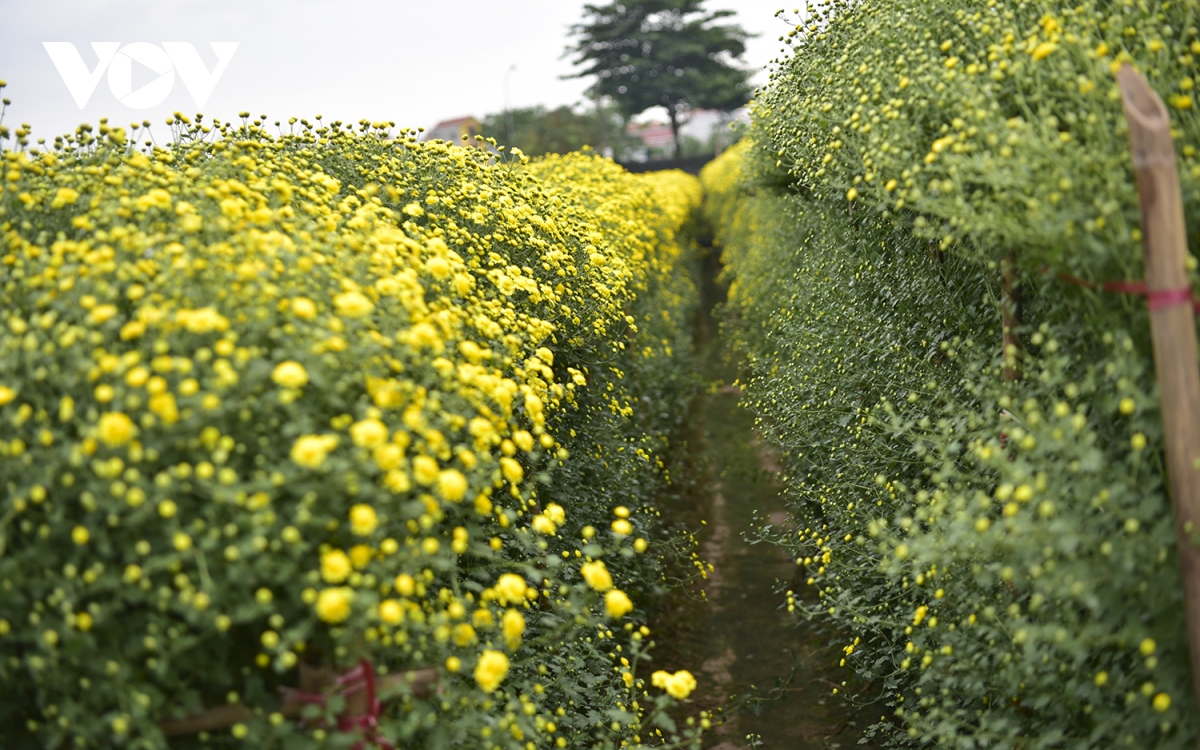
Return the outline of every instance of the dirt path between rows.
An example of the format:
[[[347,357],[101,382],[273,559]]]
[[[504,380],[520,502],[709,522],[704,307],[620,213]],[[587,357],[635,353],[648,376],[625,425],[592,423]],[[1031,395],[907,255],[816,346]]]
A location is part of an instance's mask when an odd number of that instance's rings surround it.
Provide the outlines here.
[[[723,708],[706,745],[713,750],[831,750],[858,746],[864,716],[831,692],[841,677],[836,655],[828,646],[830,635],[786,612],[786,590],[803,588],[803,577],[793,560],[777,546],[749,541],[765,523],[787,528],[790,522],[777,480],[779,467],[757,438],[752,414],[738,405],[742,392],[727,385],[733,377],[710,310],[725,297],[715,281],[715,259],[710,257],[701,289],[704,308],[698,325],[697,342],[703,375],[716,385],[701,399],[696,450],[702,454],[698,484],[692,494],[696,513],[707,522],[699,536],[701,557],[714,566],[703,586],[707,601],[687,606],[688,612],[675,624],[672,650],[686,657],[687,663],[699,666],[695,704],[704,709]]]

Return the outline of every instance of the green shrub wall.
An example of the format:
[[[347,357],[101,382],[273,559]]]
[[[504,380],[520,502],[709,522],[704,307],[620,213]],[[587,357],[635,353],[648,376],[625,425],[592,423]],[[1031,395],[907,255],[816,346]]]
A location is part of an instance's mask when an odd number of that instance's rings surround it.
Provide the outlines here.
[[[646,674],[647,607],[663,590],[665,565],[691,565],[692,542],[667,532],[657,501],[669,490],[669,451],[692,393],[688,320],[695,302],[688,223],[701,195],[695,178],[678,173],[637,176],[586,152],[537,162],[393,132],[386,125],[301,124],[284,136],[269,135],[259,120],[211,124],[177,116],[169,146],[137,149],[122,128],[82,128],[45,151],[10,142],[0,156],[0,568],[0,740],[4,748],[353,747],[365,734],[344,722],[346,697],[332,694],[296,717],[283,689],[300,686],[303,667],[341,675],[366,662],[377,675],[382,705],[366,735],[407,747],[605,747],[690,742],[700,727],[676,728],[666,710],[696,686],[682,664],[658,678]],[[237,720],[204,732],[166,737],[164,723],[224,706],[240,709]]]
[[[1191,747],[1197,738],[1180,582],[1162,450],[1161,422],[1144,298],[1095,290],[1087,284],[1143,277],[1138,206],[1114,69],[1131,60],[1166,99],[1175,127],[1189,226],[1200,226],[1200,172],[1192,74],[1199,49],[1196,3],[867,2],[819,4],[786,40],[791,50],[754,101],[752,138],[711,165],[702,176],[731,284],[730,325],[744,353],[746,400],[784,457],[787,491],[797,531],[772,533],[801,565],[813,596],[795,602],[802,616],[832,619],[845,634],[844,663],[851,699],[884,707],[874,732],[889,743],[968,748]],[[1011,263],[1021,306],[1016,347],[1006,359],[1001,346],[1002,270]],[[1015,367],[1019,379],[1005,380],[1005,364]]]

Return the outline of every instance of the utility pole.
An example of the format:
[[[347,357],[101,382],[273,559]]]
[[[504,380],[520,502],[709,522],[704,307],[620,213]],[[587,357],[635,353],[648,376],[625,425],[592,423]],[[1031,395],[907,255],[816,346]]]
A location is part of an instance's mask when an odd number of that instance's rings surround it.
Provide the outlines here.
[[[507,145],[511,148],[513,144],[514,130],[513,119],[509,95],[509,78],[511,74],[516,68],[516,64],[512,64],[505,73],[503,78],[504,100],[504,104],[506,120],[506,129]]]
[[[594,97],[599,133],[599,153],[603,156],[610,158],[614,157],[613,150],[609,144],[608,135],[608,125],[604,110],[603,105],[599,82],[598,81],[594,89]]]

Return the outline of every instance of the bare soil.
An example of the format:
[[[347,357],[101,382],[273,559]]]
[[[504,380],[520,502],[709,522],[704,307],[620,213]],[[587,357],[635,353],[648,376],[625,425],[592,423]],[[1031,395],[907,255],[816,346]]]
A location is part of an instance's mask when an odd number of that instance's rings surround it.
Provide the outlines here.
[[[858,746],[862,730],[879,711],[853,707],[832,691],[846,675],[839,668],[833,634],[786,611],[786,590],[804,595],[803,570],[778,546],[756,541],[757,531],[765,525],[788,528],[791,521],[780,492],[778,463],[757,437],[752,414],[738,405],[742,392],[728,384],[733,378],[712,311],[725,297],[716,280],[715,258],[709,258],[701,289],[704,305],[696,329],[702,371],[713,385],[697,399],[687,479],[672,514],[690,528],[700,528],[700,556],[714,567],[693,596],[678,594],[665,605],[656,621],[656,664],[664,668],[697,667],[698,686],[686,714],[702,710],[714,711],[716,721],[706,746],[713,750],[831,750]]]

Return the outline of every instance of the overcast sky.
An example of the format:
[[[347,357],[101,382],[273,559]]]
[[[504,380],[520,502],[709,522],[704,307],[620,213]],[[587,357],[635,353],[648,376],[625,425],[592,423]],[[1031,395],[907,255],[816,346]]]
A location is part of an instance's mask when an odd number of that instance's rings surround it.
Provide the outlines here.
[[[3,94],[14,101],[3,121],[8,126],[31,123],[35,137],[50,137],[106,115],[114,126],[147,119],[159,125],[174,110],[232,119],[241,109],[268,115],[270,121],[323,114],[325,119],[395,121],[399,126],[430,127],[441,119],[503,111],[506,77],[512,107],[572,104],[580,100],[587,83],[581,79],[562,80],[573,68],[564,56],[568,27],[581,19],[583,2],[575,0],[392,0],[291,0],[285,3],[256,0],[0,0],[3,35],[0,45],[0,79],[9,83]],[[778,36],[790,28],[773,16],[781,0],[708,0],[706,7],[736,10],[735,22],[758,36],[749,42],[745,63],[760,71],[754,82],[766,83],[763,67],[780,52]],[[125,48],[136,42],[163,45],[166,41],[191,43],[209,72],[219,61],[209,42],[239,43],[202,108],[197,107],[185,77],[195,82],[200,76],[181,73],[179,45],[169,59],[163,49]],[[80,74],[96,70],[99,58],[91,42],[120,42],[112,62],[99,75],[85,107],[79,108],[43,42],[72,42]],[[156,100],[154,81],[166,98],[144,110],[127,105],[141,96],[143,104]],[[139,64],[157,57],[160,74]]]

